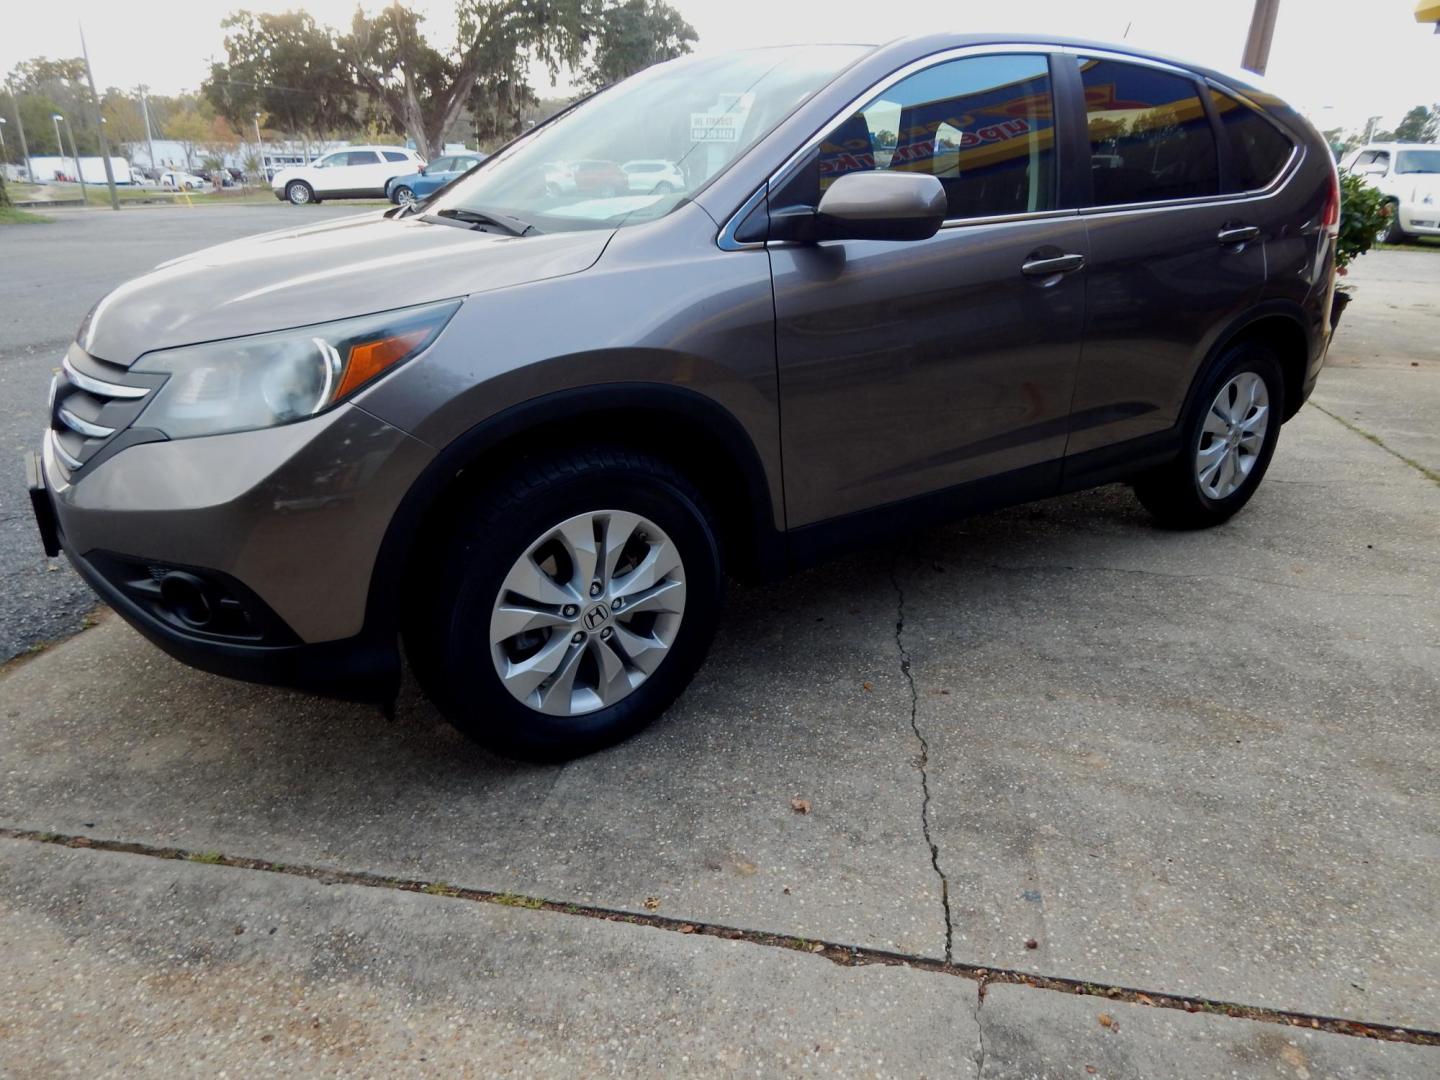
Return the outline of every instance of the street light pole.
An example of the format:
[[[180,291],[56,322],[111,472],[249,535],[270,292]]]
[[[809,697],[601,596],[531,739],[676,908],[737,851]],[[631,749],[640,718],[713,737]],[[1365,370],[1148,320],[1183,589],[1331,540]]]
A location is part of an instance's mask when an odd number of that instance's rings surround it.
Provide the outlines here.
[[[62,117],[66,133],[69,137],[71,148],[72,157],[75,162],[77,178],[81,189],[82,203],[88,206],[88,197],[86,185],[76,143],[73,134],[73,130],[67,117]]]
[[[258,122],[261,114],[256,112],[253,117],[259,155],[259,161],[260,171],[264,187],[268,187],[270,182],[269,173],[265,166],[264,148],[259,126]]]
[[[64,145],[59,124],[62,118],[60,114],[54,113],[52,117],[57,143],[57,154],[61,159],[63,164],[64,150]]]
[[[155,160],[150,118],[148,110],[147,87],[142,84],[139,88],[141,97],[142,111],[145,125],[149,159],[148,165],[151,171],[156,171],[158,177],[158,166]]]
[[[82,27],[78,23],[81,40],[83,57],[93,106],[101,153],[112,209],[118,212],[120,207],[109,150],[108,140],[105,130],[105,122],[88,55],[88,49]]]

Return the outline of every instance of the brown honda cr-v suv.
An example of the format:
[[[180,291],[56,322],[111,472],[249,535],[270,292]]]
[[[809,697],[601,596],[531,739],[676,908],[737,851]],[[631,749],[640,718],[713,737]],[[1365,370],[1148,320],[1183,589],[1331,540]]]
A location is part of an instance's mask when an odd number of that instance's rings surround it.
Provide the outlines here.
[[[939,35],[882,45],[775,48],[665,63],[587,99],[517,140],[424,203],[260,236],[169,263],[107,295],[84,321],[53,388],[52,422],[30,480],[43,535],[125,619],[169,653],[206,670],[365,700],[390,700],[399,686],[401,642],[423,687],[452,720],[484,743],[516,755],[565,757],[631,734],[666,708],[698,668],[716,624],[724,575],[767,576],[857,541],[958,514],[1121,479],[1168,526],[1220,524],[1254,495],[1282,430],[1312,390],[1328,346],[1339,191],[1329,149],[1284,103],[1230,76],[1114,46],[1011,35]],[[660,162],[685,185],[585,190],[568,162]]]

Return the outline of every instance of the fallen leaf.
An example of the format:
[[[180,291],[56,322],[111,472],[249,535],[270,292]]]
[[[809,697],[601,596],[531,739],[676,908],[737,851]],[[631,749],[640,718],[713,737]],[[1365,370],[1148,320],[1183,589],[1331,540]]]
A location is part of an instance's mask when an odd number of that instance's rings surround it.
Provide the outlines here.
[[[810,945],[810,951],[816,953],[822,952],[825,947],[823,943],[815,942]]]
[[[1025,948],[1028,949],[1033,950],[1038,948],[1038,942],[1035,938],[1030,938],[1025,941]]]
[[[1149,1006],[1153,1006],[1155,1003],[1151,997],[1142,993],[1137,995],[1137,1002]]]
[[[1092,1065],[1086,1065],[1085,1068],[1086,1072],[1091,1075],[1095,1075],[1098,1071],[1096,1067]]]
[[[691,934],[695,932],[696,928],[694,925],[686,923],[687,924],[681,924],[678,928],[679,932],[683,934]]]
[[[793,811],[800,814],[805,815],[809,813],[811,809],[811,803],[807,800],[797,796],[792,798],[790,804]]]
[[[1098,1021],[1100,1025],[1108,1029],[1113,1027],[1115,1023],[1114,1017],[1107,1013],[1103,1013],[1098,1015]]]
[[[660,899],[651,895],[644,900],[643,905],[648,911],[656,911],[660,906]]]
[[[862,682],[862,689],[866,691],[873,691],[874,687],[873,683],[868,681]]]

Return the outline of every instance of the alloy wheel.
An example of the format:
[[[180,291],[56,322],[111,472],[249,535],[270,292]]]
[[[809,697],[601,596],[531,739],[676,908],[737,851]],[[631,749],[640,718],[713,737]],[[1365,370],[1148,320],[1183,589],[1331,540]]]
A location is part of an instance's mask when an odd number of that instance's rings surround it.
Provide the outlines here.
[[[1208,498],[1219,501],[1235,493],[1250,475],[1263,448],[1270,417],[1269,397],[1264,378],[1253,372],[1243,370],[1223,385],[1213,401],[1202,424],[1194,460],[1195,473],[1201,492]]]
[[[613,705],[640,687],[661,664],[676,640],[685,609],[685,572],[678,548],[659,526],[636,514],[617,510],[597,510],[569,518],[536,538],[521,554],[503,580],[491,612],[490,635],[492,661],[502,684],[515,698],[535,710],[555,716],[578,716]]]

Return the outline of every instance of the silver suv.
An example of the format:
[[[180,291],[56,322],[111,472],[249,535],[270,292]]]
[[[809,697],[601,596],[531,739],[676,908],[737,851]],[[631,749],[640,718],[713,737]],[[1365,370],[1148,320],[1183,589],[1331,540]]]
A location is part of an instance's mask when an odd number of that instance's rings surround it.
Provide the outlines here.
[[[84,321],[53,389],[52,423],[31,473],[35,508],[51,554],[62,548],[96,592],[162,649],[203,669],[367,701],[394,698],[403,643],[417,679],[449,718],[482,742],[511,754],[551,758],[590,751],[631,734],[663,711],[696,671],[715,629],[725,574],[763,578],[851,544],[963,513],[1124,479],[1167,526],[1212,526],[1239,510],[1260,483],[1282,427],[1311,392],[1328,345],[1339,186],[1328,150],[1307,122],[1272,97],[1209,71],[1089,42],[946,35],[883,45],[775,48],[663,64],[580,103],[516,141],[425,203],[227,244],[161,267],[104,298]],[[622,179],[629,161],[672,161],[684,184],[639,190]],[[556,161],[584,161],[569,184],[555,184]]]

